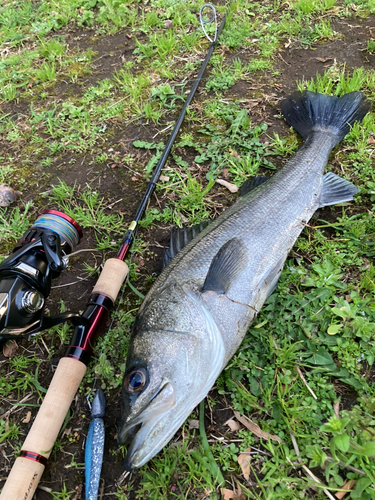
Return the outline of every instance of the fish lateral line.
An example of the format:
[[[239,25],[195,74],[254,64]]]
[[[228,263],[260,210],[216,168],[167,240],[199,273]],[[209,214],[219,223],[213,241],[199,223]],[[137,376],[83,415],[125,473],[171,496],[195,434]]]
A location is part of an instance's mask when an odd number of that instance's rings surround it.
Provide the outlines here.
[[[240,302],[235,300],[231,298],[227,295],[226,294],[226,298],[232,302],[241,305],[246,306],[254,311],[257,315],[259,311],[254,307],[246,303]]]

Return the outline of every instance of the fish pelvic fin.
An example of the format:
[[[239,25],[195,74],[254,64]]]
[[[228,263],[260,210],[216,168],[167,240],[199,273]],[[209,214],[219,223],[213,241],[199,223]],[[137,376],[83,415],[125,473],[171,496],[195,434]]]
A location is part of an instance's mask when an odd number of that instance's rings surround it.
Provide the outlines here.
[[[211,264],[203,287],[202,292],[213,291],[219,294],[225,294],[246,266],[248,258],[247,250],[243,242],[238,238],[232,238],[219,249]]]
[[[281,111],[286,121],[290,125],[301,135],[304,140],[311,139],[313,135],[317,132],[328,134],[332,136],[333,143],[332,147],[338,143],[349,132],[351,127],[354,123],[363,119],[371,107],[371,103],[365,98],[361,92],[352,92],[340,97],[327,95],[308,91],[301,92],[296,92],[286,99],[281,104]]]
[[[323,186],[319,201],[320,207],[322,207],[341,203],[353,200],[353,196],[360,190],[358,188],[348,181],[342,178],[331,172],[329,172],[323,176]]]

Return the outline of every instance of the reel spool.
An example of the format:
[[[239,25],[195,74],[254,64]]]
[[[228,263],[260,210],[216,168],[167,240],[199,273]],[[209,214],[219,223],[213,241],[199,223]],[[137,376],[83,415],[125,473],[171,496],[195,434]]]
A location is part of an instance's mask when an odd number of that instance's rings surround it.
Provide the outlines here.
[[[82,239],[82,230],[75,220],[63,213],[55,210],[44,210],[38,217],[32,227],[26,231],[13,250],[12,254],[0,264],[0,336],[4,338],[11,338],[37,332],[68,320],[82,323],[81,315],[74,313],[64,313],[55,317],[44,317],[44,311],[45,301],[50,292],[51,280],[59,276],[66,267],[63,256],[70,254]]]
[[[83,235],[82,230],[76,221],[69,216],[61,212],[54,210],[43,210],[40,214],[31,228],[30,231],[35,230],[48,230],[53,231],[59,235],[62,252],[66,255],[70,254],[82,239]],[[16,247],[23,244],[25,237],[28,233],[26,233]]]

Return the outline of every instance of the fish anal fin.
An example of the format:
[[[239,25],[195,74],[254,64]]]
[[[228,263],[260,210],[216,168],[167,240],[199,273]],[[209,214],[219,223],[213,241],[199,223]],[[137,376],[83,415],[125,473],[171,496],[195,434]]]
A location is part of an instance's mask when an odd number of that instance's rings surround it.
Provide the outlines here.
[[[256,176],[252,178],[245,181],[241,186],[239,190],[239,196],[243,196],[250,192],[251,191],[265,182],[271,177],[268,176]]]
[[[319,201],[320,208],[321,207],[337,204],[353,200],[353,196],[359,191],[353,184],[331,172],[330,172],[323,176],[323,186]]]
[[[213,291],[219,294],[225,294],[246,266],[248,258],[247,250],[243,242],[238,238],[232,238],[219,249],[210,266],[202,291]]]

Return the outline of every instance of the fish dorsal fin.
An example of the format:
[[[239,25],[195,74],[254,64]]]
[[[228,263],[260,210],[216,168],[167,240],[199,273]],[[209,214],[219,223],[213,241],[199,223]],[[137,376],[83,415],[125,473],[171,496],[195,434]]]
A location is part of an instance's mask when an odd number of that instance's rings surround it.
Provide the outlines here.
[[[353,184],[346,180],[338,176],[331,172],[329,172],[323,176],[323,186],[319,201],[320,207],[322,207],[341,203],[353,200],[353,196],[359,191]]]
[[[232,238],[219,249],[210,266],[202,291],[213,291],[219,294],[225,294],[245,267],[248,259],[247,250],[243,242],[238,238]]]
[[[163,269],[167,266],[174,257],[192,240],[204,229],[209,225],[209,221],[204,221],[199,224],[190,227],[178,228],[171,228],[170,241],[170,248],[165,250],[163,261]]]
[[[245,181],[241,186],[239,190],[239,196],[243,196],[250,192],[251,191],[265,182],[271,177],[268,176],[256,176],[252,178]]]

